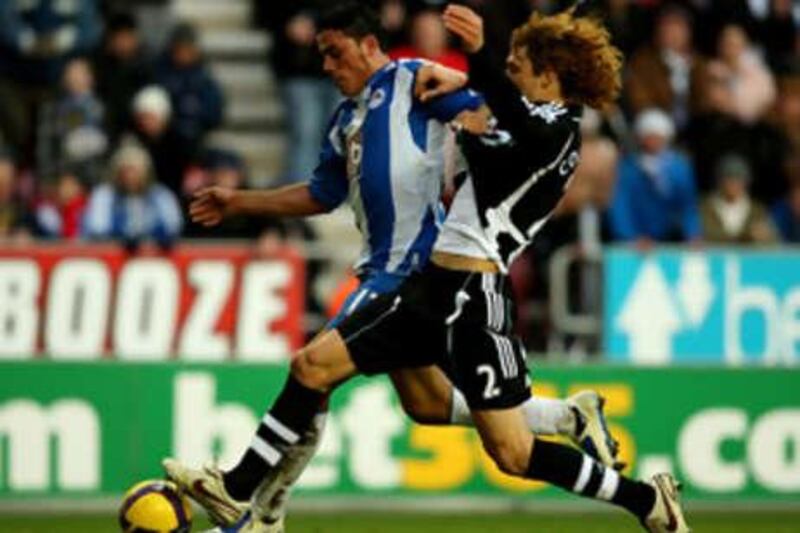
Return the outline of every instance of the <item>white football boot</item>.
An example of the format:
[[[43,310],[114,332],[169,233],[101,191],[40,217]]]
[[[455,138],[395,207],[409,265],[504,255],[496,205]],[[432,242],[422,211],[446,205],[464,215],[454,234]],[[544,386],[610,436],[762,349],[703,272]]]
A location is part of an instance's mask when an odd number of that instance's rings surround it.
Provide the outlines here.
[[[650,513],[643,521],[643,526],[651,533],[687,533],[691,531],[686,522],[679,498],[680,485],[671,474],[664,473],[654,474],[649,483],[656,491],[656,498],[654,506]]]
[[[240,521],[249,507],[248,502],[240,502],[231,497],[225,488],[221,470],[209,464],[201,469],[192,469],[171,458],[166,458],[161,462],[167,477],[178,485],[179,489],[188,495],[197,503],[206,510],[210,518],[214,523],[224,527],[231,526]]]
[[[618,444],[612,437],[607,427],[604,412],[605,399],[595,391],[587,390],[575,394],[567,399],[567,403],[576,415],[576,419],[568,435],[571,441],[584,452],[605,465],[620,470],[624,465],[617,462],[618,450]]]

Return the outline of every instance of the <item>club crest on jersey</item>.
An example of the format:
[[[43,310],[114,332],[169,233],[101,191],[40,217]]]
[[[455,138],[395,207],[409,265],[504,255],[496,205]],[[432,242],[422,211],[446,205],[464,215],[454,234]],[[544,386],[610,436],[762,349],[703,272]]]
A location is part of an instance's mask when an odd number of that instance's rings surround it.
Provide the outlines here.
[[[347,150],[347,158],[346,162],[347,168],[347,174],[349,179],[356,179],[360,173],[361,164],[363,153],[363,147],[361,133],[359,133],[350,138],[348,137],[346,146]]]
[[[386,99],[386,93],[384,89],[380,88],[371,94],[368,107],[372,110],[376,109],[382,105]]]

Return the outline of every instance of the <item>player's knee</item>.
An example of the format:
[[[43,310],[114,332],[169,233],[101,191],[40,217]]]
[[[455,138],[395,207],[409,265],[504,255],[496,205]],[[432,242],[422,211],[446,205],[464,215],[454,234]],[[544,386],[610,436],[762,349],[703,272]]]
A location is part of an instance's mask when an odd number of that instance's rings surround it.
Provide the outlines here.
[[[320,366],[315,364],[310,351],[303,349],[293,359],[291,365],[291,372],[294,378],[307,387],[311,389],[328,392],[331,384],[326,371]]]
[[[497,466],[503,473],[514,476],[524,476],[528,469],[528,465],[530,460],[530,450],[525,450],[523,446],[510,441],[492,443],[486,446],[487,451]]]

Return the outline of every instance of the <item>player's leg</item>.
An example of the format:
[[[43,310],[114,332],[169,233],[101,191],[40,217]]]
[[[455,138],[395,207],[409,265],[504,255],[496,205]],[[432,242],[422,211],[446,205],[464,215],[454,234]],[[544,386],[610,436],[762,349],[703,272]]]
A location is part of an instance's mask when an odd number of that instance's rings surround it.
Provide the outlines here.
[[[251,498],[253,516],[269,524],[275,524],[278,532],[283,518],[291,489],[307,466],[318,447],[327,413],[322,412],[317,417],[311,427],[301,437],[297,443],[289,446],[285,449],[283,459],[277,468],[270,469]],[[378,298],[377,290],[383,288],[380,279],[374,279],[364,284],[351,294],[343,306],[341,312],[330,324],[331,329],[336,327],[357,310]],[[447,392],[449,385],[444,374],[432,374],[430,379],[412,381],[417,390],[409,392],[405,398],[428,398],[439,390]],[[434,388],[430,385],[437,377],[445,381],[444,386]],[[374,315],[364,320],[368,324],[378,319],[380,315]],[[446,408],[446,399],[439,399],[440,403]],[[419,391],[423,387],[427,388],[426,395]],[[428,366],[428,373],[435,368]],[[389,303],[380,310],[385,311]],[[411,384],[412,379],[404,382]],[[403,369],[396,372],[402,373]]]
[[[468,324],[455,325],[451,334],[452,342],[451,358],[456,361],[458,377],[471,409],[474,422],[486,450],[502,471],[508,474],[528,479],[547,482],[578,495],[612,503],[628,510],[644,524],[651,520],[651,531],[661,531],[660,526],[670,525],[667,514],[659,514],[660,505],[670,509],[677,528],[669,531],[687,531],[676,495],[670,493],[668,500],[654,485],[627,478],[611,467],[570,446],[541,439],[529,431],[521,408],[530,394],[525,378],[517,370],[524,365],[524,356],[520,347],[513,339],[491,331],[477,329]]]
[[[307,432],[302,435],[298,443],[287,448],[279,468],[271,469],[251,498],[253,509],[253,515],[266,522],[279,525],[283,519],[291,490],[315,454],[321,440],[327,418],[327,408],[318,414],[314,422]],[[339,312],[327,326],[326,330],[334,329],[356,310],[377,298],[380,291],[387,292],[382,278],[376,277],[360,284],[356,290],[352,291],[343,303]],[[322,336],[323,332],[316,337]]]
[[[251,498],[253,516],[265,522],[280,526],[284,517],[291,490],[315,454],[322,437],[327,416],[327,410],[323,410],[317,417],[309,430],[303,435],[298,443],[287,448],[279,468],[271,469]],[[387,292],[388,286],[383,278],[375,277],[363,283],[346,298],[339,312],[328,325],[326,330],[334,329],[358,309],[378,298],[381,292]],[[282,531],[277,526],[275,531]]]
[[[563,435],[593,457],[608,465],[613,465],[616,457],[616,448],[606,429],[600,396],[592,391],[584,391],[566,400],[532,397],[521,406],[528,429],[539,435]],[[474,426],[464,395],[452,383],[441,369],[435,366],[428,367],[403,369],[392,372],[390,376],[405,412],[419,424]],[[252,500],[255,515],[261,516],[267,522],[277,524],[283,517],[290,490],[300,476],[317,449],[326,414],[320,413],[312,426],[301,438],[299,442],[287,449],[279,469],[273,469],[262,482]]]
[[[604,400],[596,392],[587,390],[578,393],[567,399],[557,399],[532,396],[520,406],[528,429],[538,435],[562,435],[593,457],[610,466],[616,465],[618,447],[607,428],[603,411]],[[454,425],[470,427],[474,425],[466,399],[462,393],[439,367],[430,367],[401,369],[390,374],[404,410],[414,422],[429,425]]]
[[[406,414],[414,421],[420,424],[431,425],[447,425],[451,423],[451,409],[455,396],[460,394],[453,387],[449,379],[437,366],[427,366],[429,367],[401,369],[390,373],[391,380],[400,400],[401,405]]]
[[[325,333],[299,352],[292,360],[290,374],[283,389],[268,412],[264,416],[250,446],[239,463],[224,476],[225,485],[230,495],[239,500],[248,499],[268,473],[281,462],[287,449],[300,441],[301,436],[312,427],[314,419],[323,408],[329,393],[334,387],[357,372],[341,336],[334,330]]]
[[[580,496],[606,501],[626,509],[651,531],[688,532],[677,496],[676,485],[670,476],[664,474],[655,477],[652,483],[641,482],[626,477],[572,447],[538,438],[528,431],[521,410],[517,408],[499,410],[475,410],[472,414],[486,451],[502,471],[508,474],[527,479],[547,482]]]
[[[389,372],[414,361],[414,357],[421,357],[422,350],[411,350],[403,345],[408,336],[403,319],[398,319],[401,298],[396,295],[388,295],[376,299],[343,322],[337,330],[328,331],[311,343],[293,359],[291,374],[271,410],[266,413],[250,446],[239,463],[226,474],[218,471],[186,469],[176,461],[165,460],[165,468],[169,476],[206,509],[214,520],[225,525],[233,524],[242,516],[242,510],[235,514],[230,503],[241,505],[242,500],[248,500],[261,482],[286,466],[286,462],[304,435],[308,435],[313,426],[313,421],[324,405],[331,390],[356,372],[356,364],[344,342],[345,337],[359,349],[358,371],[369,374]],[[304,458],[295,465],[286,469],[296,480],[308,460]],[[270,509],[270,504],[259,500],[258,510]],[[274,487],[259,492],[266,498]],[[417,366],[425,366],[429,361],[420,358]],[[277,486],[284,487],[280,481]]]
[[[526,424],[529,430],[541,436],[559,435],[567,438],[576,446],[606,465],[620,467],[617,461],[618,451],[618,444],[609,431],[605,418],[604,407],[605,400],[595,391],[583,390],[565,399],[532,396],[520,406]],[[466,398],[457,388],[452,388],[452,393],[449,424],[467,426],[474,425]]]
[[[290,455],[292,449],[302,445],[303,436],[316,432],[314,422],[324,410],[329,391],[355,373],[355,367],[349,357],[347,349],[336,330],[327,332],[313,341],[296,355],[292,361],[291,371],[281,392],[261,421],[250,445],[237,465],[226,473],[210,467],[198,470],[185,467],[180,462],[170,459],[163,461],[168,476],[209,512],[212,520],[222,525],[229,525],[238,521],[248,506],[247,502],[262,481],[281,469],[285,456]]]
[[[607,434],[598,395],[592,391],[586,391],[567,400],[532,397],[521,406],[525,421],[530,430],[540,435],[560,434],[569,438],[588,453],[606,464],[613,464],[615,456],[608,445]],[[434,366],[420,368],[400,369],[390,374],[404,410],[412,419],[421,424],[474,426],[464,395],[452,383],[442,370]],[[320,414],[312,427],[297,444],[286,450],[280,469],[273,469],[262,482],[252,500],[254,513],[269,523],[278,524],[284,515],[289,492],[316,451],[322,431],[325,414]]]

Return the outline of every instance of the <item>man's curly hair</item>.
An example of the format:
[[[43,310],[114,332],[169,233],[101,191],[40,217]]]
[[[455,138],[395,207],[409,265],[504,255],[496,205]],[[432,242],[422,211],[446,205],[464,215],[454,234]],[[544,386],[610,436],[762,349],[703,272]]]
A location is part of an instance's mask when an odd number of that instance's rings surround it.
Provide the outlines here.
[[[536,74],[552,70],[558,75],[564,97],[570,102],[587,105],[597,109],[606,109],[618,98],[621,88],[622,53],[612,44],[609,32],[598,20],[586,17],[575,17],[574,8],[552,16],[543,16],[535,12],[526,23],[516,29],[512,35],[512,47],[516,49],[524,47]]]

